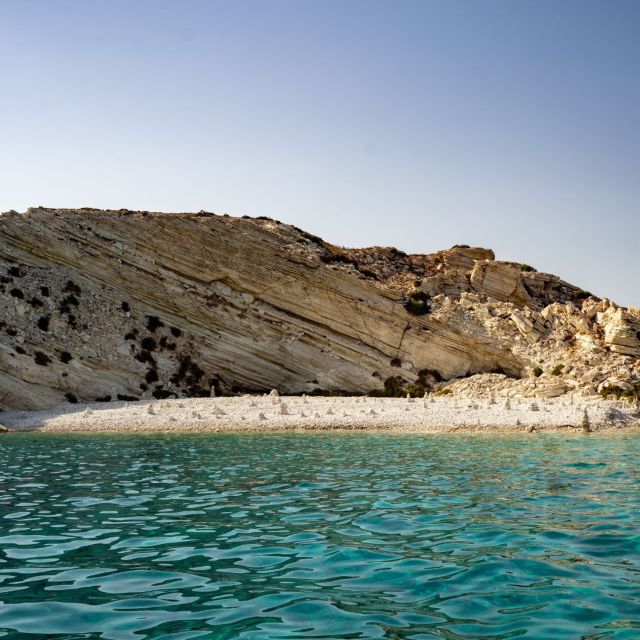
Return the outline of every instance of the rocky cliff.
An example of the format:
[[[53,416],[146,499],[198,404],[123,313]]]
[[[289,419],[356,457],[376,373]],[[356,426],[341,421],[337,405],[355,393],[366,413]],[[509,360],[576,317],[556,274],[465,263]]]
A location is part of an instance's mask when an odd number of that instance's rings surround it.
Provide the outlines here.
[[[640,377],[640,311],[621,307],[526,265],[496,261],[492,250],[459,246],[430,255],[409,255],[391,248],[343,249],[291,226],[270,219],[197,214],[33,208],[24,214],[9,212],[0,215],[0,408],[45,408],[65,402],[174,397],[247,392],[278,388],[282,393],[345,392],[416,393],[456,381],[470,389],[490,386],[535,395],[557,395],[573,389],[588,393],[609,389],[632,395]]]

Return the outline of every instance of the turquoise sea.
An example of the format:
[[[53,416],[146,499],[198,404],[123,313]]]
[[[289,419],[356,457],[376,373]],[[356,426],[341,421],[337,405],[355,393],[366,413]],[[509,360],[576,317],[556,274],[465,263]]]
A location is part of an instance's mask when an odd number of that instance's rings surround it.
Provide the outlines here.
[[[10,434],[0,437],[0,638],[137,640],[325,638],[597,640],[640,639],[640,436],[431,436],[376,434],[306,434],[276,435],[80,435]]]

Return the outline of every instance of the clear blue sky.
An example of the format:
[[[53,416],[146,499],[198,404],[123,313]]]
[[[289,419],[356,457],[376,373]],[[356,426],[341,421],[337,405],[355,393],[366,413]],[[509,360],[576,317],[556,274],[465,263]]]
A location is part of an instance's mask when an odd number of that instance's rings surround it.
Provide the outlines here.
[[[624,304],[640,305],[640,1],[378,0],[128,1],[0,0],[0,211],[38,205],[65,207],[86,206],[157,210],[197,210],[271,216],[346,246],[393,245],[410,252],[429,252],[460,243],[492,247],[500,258],[526,262]]]

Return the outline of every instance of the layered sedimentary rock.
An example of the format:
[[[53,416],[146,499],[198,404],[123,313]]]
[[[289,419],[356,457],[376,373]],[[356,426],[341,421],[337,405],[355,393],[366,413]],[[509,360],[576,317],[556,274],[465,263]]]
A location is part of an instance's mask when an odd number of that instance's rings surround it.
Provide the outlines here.
[[[640,372],[640,312],[598,299],[552,275],[539,273],[524,265],[496,261],[490,250],[460,246],[430,255],[408,255],[391,248],[342,249],[296,228],[272,220],[196,214],[34,208],[23,214],[10,212],[0,215],[0,408],[45,408],[66,402],[173,397],[259,391],[275,388],[286,394],[321,391],[364,392],[415,384],[426,388],[476,374],[493,373],[508,381],[528,380],[538,368],[563,388],[593,391],[610,379],[634,384]]]

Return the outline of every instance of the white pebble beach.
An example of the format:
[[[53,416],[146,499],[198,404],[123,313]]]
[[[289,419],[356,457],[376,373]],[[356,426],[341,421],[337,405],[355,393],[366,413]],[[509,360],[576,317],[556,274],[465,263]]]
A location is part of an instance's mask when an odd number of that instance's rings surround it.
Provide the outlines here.
[[[636,405],[593,397],[538,399],[472,399],[448,396],[419,398],[318,397],[264,395],[258,396],[176,399],[147,401],[64,405],[53,409],[37,411],[14,411],[0,414],[0,422],[12,431],[69,432],[124,432],[133,433],[166,432],[276,432],[289,431],[358,430],[412,433],[438,433],[457,432],[470,433],[501,432],[505,433],[555,431],[574,432],[629,429],[640,427],[640,412]]]

